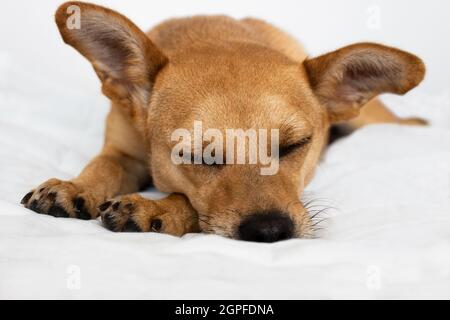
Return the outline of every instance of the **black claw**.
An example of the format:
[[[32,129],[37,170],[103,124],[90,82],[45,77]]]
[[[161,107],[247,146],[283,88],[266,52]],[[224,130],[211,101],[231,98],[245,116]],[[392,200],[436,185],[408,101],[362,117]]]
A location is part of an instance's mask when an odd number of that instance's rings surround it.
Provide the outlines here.
[[[33,200],[30,205],[29,208],[31,210],[37,213],[41,213],[39,211],[39,205],[37,200]]]
[[[120,203],[121,202],[117,202],[115,203],[114,203],[113,207],[112,207],[114,211],[117,211],[119,209]]]
[[[159,219],[155,219],[151,221],[151,229],[153,232],[157,232],[161,231],[162,225],[162,221]]]
[[[21,201],[21,204],[24,205],[30,200],[33,195],[33,192],[29,192],[29,193],[25,195]]]
[[[122,231],[125,232],[141,232],[142,230],[137,224],[134,220],[130,219],[129,219],[124,226]]]
[[[48,212],[48,215],[58,218],[69,218],[69,215],[65,209],[58,205],[55,205],[51,207]]]
[[[91,216],[85,206],[85,199],[80,197],[73,200],[73,203],[75,210],[76,215],[78,219],[85,220],[90,220],[91,218]]]
[[[73,200],[73,204],[74,206],[76,211],[78,212],[83,210],[84,209],[85,201],[83,198],[79,197],[80,198],[77,198]]]
[[[76,215],[78,219],[83,220],[91,220],[92,218],[90,214],[86,211],[79,211],[81,212],[76,212]]]
[[[112,203],[113,202],[110,201],[106,202],[101,205],[100,205],[98,209],[102,212],[106,211],[111,205]]]

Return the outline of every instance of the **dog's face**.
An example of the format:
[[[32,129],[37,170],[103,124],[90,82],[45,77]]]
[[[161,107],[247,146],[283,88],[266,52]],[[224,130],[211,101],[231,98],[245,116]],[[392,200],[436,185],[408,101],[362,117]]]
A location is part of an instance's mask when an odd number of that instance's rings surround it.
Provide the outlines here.
[[[351,119],[357,115],[361,106],[380,93],[387,92],[402,94],[416,86],[423,78],[424,68],[420,59],[403,51],[374,44],[357,44],[302,63],[292,61],[275,50],[255,44],[233,43],[226,46],[197,45],[168,57],[126,18],[114,12],[92,5],[76,3],[81,7],[81,29],[71,30],[67,28],[65,11],[57,13],[57,23],[65,40],[90,60],[103,83],[103,92],[112,100],[128,110],[136,125],[147,136],[152,176],[156,186],[164,191],[186,194],[199,215],[200,225],[204,231],[246,240],[273,241],[296,237],[309,237],[312,233],[310,218],[299,198],[313,174],[326,140],[330,124]],[[276,174],[262,175],[263,164],[240,164],[230,163],[215,165],[200,162],[196,164],[175,164],[172,157],[174,149],[179,141],[174,141],[173,132],[183,128],[193,133],[195,121],[201,121],[203,132],[214,128],[226,137],[226,129],[278,130],[279,140],[276,153],[272,153],[274,142],[268,138],[264,148],[277,164]],[[192,159],[202,158],[204,149],[197,149],[191,144],[188,148]],[[249,156],[251,146],[247,144],[244,153]],[[228,148],[223,148],[223,157],[227,158]],[[200,147],[206,147],[207,143],[203,140]]]
[[[173,56],[167,66],[160,73],[156,81],[149,114],[149,127],[151,131],[151,160],[154,178],[160,189],[174,191],[186,194],[199,214],[201,228],[207,232],[217,233],[235,238],[246,238],[254,235],[249,221],[259,216],[273,219],[282,225],[284,237],[305,236],[311,234],[309,218],[298,198],[312,175],[324,144],[329,123],[327,110],[317,100],[309,86],[305,70],[279,53],[259,46],[235,43],[224,49],[217,49],[206,46]],[[263,163],[247,164],[226,163],[222,165],[202,163],[176,165],[171,159],[171,153],[178,141],[173,141],[172,133],[181,128],[189,130],[193,136],[194,121],[201,121],[204,134],[209,129],[218,129],[224,138],[223,153],[224,163],[230,150],[226,148],[226,129],[256,130],[263,129],[270,135],[272,128],[279,131],[279,159],[276,172],[266,175],[262,174]],[[197,155],[192,142],[191,156],[196,159],[203,155]],[[270,151],[272,146],[268,136],[264,149]],[[244,150],[247,156],[251,151],[249,139]],[[210,143],[204,140],[203,144],[206,148]]]

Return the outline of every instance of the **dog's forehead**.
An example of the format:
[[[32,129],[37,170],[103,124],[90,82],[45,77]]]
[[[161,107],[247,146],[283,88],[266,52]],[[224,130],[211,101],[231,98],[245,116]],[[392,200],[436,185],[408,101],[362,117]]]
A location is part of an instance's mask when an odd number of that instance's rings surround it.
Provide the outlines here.
[[[277,51],[261,45],[235,42],[231,42],[225,46],[200,46],[181,51],[169,58],[169,63],[166,72],[173,81],[180,85],[180,81],[185,85],[192,87],[198,92],[206,90],[213,90],[217,92],[225,92],[239,88],[247,90],[266,90],[270,87],[286,86],[287,81],[300,81],[302,64],[289,58]]]
[[[223,130],[228,129],[276,129],[299,132],[308,131],[310,127],[310,122],[307,116],[306,110],[292,103],[286,98],[281,95],[266,93],[262,93],[259,95],[216,95],[212,94],[197,103],[192,110],[191,115],[185,119],[185,126],[194,121],[201,121],[204,128],[207,129],[211,128]]]
[[[256,46],[242,48],[238,44],[235,49],[226,51],[193,51],[186,55],[174,57],[160,77],[155,96],[152,113],[155,119],[170,119],[165,122],[171,128],[192,128],[194,121],[201,121],[204,128],[221,129],[288,129],[292,131],[307,131],[316,118],[321,116],[321,111],[314,97],[305,72],[300,63],[291,60],[277,52]],[[170,117],[160,114],[167,114],[170,109]]]

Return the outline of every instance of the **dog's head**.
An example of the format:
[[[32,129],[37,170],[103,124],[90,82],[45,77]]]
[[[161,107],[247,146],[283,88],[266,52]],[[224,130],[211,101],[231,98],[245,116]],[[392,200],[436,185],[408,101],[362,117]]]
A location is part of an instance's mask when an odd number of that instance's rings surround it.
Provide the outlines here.
[[[103,84],[103,92],[112,100],[131,110],[131,117],[145,134],[150,148],[151,170],[154,182],[161,190],[186,194],[198,213],[203,231],[220,234],[239,239],[270,242],[295,237],[309,237],[312,232],[311,220],[299,198],[313,174],[326,140],[329,127],[333,123],[349,120],[357,116],[361,107],[371,99],[382,93],[404,94],[422,81],[425,71],[423,63],[415,56],[397,49],[370,43],[355,44],[317,58],[308,59],[301,63],[291,60],[279,52],[255,43],[230,42],[225,45],[200,44],[168,54],[157,48],[147,36],[125,17],[113,11],[93,5],[75,2],[62,5],[56,15],[56,20],[65,41],[90,60]],[[252,135],[248,134],[244,141],[248,142],[244,147],[246,164],[228,163],[229,152],[238,152],[238,147],[227,148],[227,141],[231,140],[226,129],[255,130],[259,160],[261,155],[260,132],[266,129],[267,137],[264,147],[270,159],[276,162],[274,174],[261,174],[272,162],[250,164]],[[80,28],[70,28],[67,20],[74,5],[80,9]],[[194,164],[180,164],[173,160],[174,149],[185,159],[187,153]],[[225,164],[216,164],[204,159],[207,150],[215,157],[218,153]],[[174,140],[174,133],[181,129],[190,134],[191,140]],[[201,122],[203,136],[198,143],[194,129],[196,120]],[[212,145],[220,135],[224,136],[223,144]],[[271,140],[273,129],[277,130],[278,140]]]

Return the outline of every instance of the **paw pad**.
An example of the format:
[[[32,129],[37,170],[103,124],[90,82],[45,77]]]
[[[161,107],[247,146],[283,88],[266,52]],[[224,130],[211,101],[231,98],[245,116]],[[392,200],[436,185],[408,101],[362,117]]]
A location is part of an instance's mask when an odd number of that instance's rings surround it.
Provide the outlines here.
[[[51,207],[48,212],[48,215],[59,218],[68,218],[69,216],[69,215],[66,210],[64,210],[61,206],[57,205],[55,205]]]
[[[41,213],[39,211],[39,205],[37,200],[33,200],[30,205],[29,208],[31,210],[37,213]]]
[[[109,201],[107,202],[106,202],[99,206],[98,209],[101,211],[99,212],[103,212],[107,210],[112,204],[112,203],[113,202]]]
[[[116,229],[116,223],[112,214],[108,213],[103,215],[102,216],[102,221],[106,228],[113,231]]]
[[[115,202],[117,203],[114,203],[112,207],[113,211],[117,211],[118,210],[120,206],[120,202]]]

